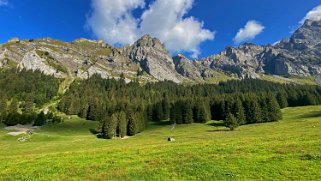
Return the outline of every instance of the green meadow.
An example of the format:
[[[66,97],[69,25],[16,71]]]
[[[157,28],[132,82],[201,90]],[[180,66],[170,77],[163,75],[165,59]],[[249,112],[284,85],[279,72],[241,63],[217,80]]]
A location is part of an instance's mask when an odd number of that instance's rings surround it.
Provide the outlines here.
[[[307,107],[287,108],[283,110],[283,120],[271,123],[247,125],[239,127],[234,131],[230,131],[223,126],[221,122],[210,122],[206,124],[177,125],[175,129],[171,131],[172,125],[165,122],[150,125],[147,130],[135,136],[124,139],[116,139],[110,140],[98,139],[89,131],[97,126],[96,122],[87,121],[76,117],[66,118],[63,124],[43,127],[35,131],[30,140],[26,142],[17,141],[18,136],[10,136],[2,124],[0,131],[0,180],[321,180],[321,106]],[[175,138],[174,142],[166,141],[169,136]]]

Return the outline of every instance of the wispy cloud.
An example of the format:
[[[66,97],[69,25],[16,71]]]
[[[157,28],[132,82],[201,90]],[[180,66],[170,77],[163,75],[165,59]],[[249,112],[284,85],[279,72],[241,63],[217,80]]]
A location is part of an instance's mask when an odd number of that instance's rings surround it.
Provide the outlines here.
[[[300,24],[303,24],[305,20],[309,19],[310,20],[317,21],[321,21],[321,5],[320,5],[316,7],[307,13],[305,17],[300,21]]]
[[[8,0],[0,0],[0,6],[7,6],[8,4]]]
[[[147,6],[144,0],[92,0],[92,6],[93,10],[87,21],[87,23],[95,35],[113,44],[130,44],[137,40],[141,36],[145,34],[149,34],[158,38],[163,42],[169,50],[173,52],[184,51],[191,52],[193,57],[197,57],[200,52],[199,45],[206,40],[214,40],[215,32],[205,29],[203,22],[191,16],[186,18],[186,14],[192,9],[194,0],[157,0]],[[135,18],[132,13],[139,8],[144,9],[141,18]]]
[[[253,39],[258,35],[263,32],[263,31],[265,28],[262,24],[254,20],[251,20],[247,22],[244,28],[241,28],[236,35],[234,39],[234,42],[237,44],[242,43],[240,42],[248,41]]]

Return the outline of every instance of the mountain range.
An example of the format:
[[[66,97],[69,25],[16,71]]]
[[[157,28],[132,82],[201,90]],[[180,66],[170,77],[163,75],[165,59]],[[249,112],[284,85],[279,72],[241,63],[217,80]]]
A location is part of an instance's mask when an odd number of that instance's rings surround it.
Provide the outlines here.
[[[140,81],[153,81],[170,80],[177,83],[190,82],[210,82],[214,80],[254,78],[261,78],[267,76],[272,76],[281,79],[291,79],[291,77],[313,78],[318,84],[321,79],[321,21],[316,21],[306,20],[302,26],[294,32],[290,38],[287,38],[274,45],[268,45],[260,46],[249,43],[242,44],[238,47],[226,47],[221,53],[197,60],[190,60],[181,54],[172,57],[160,40],[147,35],[143,36],[133,44],[118,48],[112,46],[102,40],[97,41],[81,38],[71,42],[65,42],[56,40],[49,38],[21,40],[18,38],[13,38],[7,42],[0,45],[0,69],[6,69],[15,67],[20,69],[39,70],[46,74],[61,78],[78,78],[85,79],[95,74],[99,74],[104,78],[119,78],[122,74],[128,82],[138,77]]]

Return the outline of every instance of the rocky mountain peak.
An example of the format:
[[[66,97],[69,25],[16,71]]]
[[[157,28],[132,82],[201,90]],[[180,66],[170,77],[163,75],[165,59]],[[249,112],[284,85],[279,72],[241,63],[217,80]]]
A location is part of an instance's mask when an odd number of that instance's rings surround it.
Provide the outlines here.
[[[146,47],[153,48],[157,49],[161,51],[167,51],[165,47],[160,40],[154,37],[151,37],[151,36],[147,34],[143,36],[134,43],[134,46],[139,47]]]
[[[263,46],[255,45],[251,43],[245,43],[237,47],[228,46],[221,53],[198,60],[191,61],[182,54],[172,57],[160,40],[149,35],[145,35],[132,44],[121,48],[114,48],[102,40],[98,41],[81,38],[69,43],[48,38],[38,39],[22,40],[18,38],[14,38],[6,43],[0,45],[0,67],[16,67],[42,71],[47,74],[53,75],[57,77],[74,77],[87,78],[94,74],[99,74],[103,77],[107,77],[111,76],[116,77],[123,74],[129,79],[137,78],[138,75],[142,80],[152,81],[159,80],[170,80],[178,83],[186,80],[212,80],[220,79],[220,76],[239,78],[259,78],[263,74],[269,74],[285,76],[312,76],[321,77],[321,21],[316,21],[306,20],[302,26],[297,30],[293,34],[289,39],[284,39],[274,46],[270,45]]]
[[[306,20],[302,26],[293,33],[288,42],[284,42],[279,45],[279,47],[284,48],[290,50],[294,49],[297,50],[305,50],[313,47],[321,43],[321,21]]]
[[[129,58],[135,62],[140,65],[143,70],[159,80],[171,80],[175,82],[180,82],[182,78],[175,70],[175,66],[172,58],[170,54],[166,49],[159,39],[152,37],[149,35],[144,35],[131,46],[127,46],[122,49],[123,54],[126,54]]]

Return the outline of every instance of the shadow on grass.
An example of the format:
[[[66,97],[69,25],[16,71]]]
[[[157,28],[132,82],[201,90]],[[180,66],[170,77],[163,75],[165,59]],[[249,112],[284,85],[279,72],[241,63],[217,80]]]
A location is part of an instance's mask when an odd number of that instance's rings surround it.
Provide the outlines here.
[[[91,128],[89,129],[90,133],[91,133],[95,135],[97,135],[99,132],[95,129]]]
[[[95,135],[98,139],[108,139],[107,135],[99,132],[95,129],[91,128],[89,130],[91,134]]]
[[[164,126],[173,125],[173,122],[171,121],[161,121],[157,122],[153,122],[152,125],[159,126]]]
[[[208,130],[205,132],[230,132],[230,130],[228,129],[220,129],[216,130]]]
[[[225,123],[222,121],[216,121],[208,124],[209,126],[220,127],[225,127]]]
[[[311,118],[320,117],[321,119],[321,111],[315,111],[305,114],[302,115],[298,117],[302,118]]]

